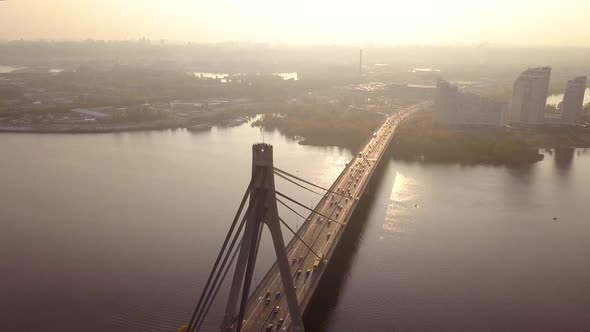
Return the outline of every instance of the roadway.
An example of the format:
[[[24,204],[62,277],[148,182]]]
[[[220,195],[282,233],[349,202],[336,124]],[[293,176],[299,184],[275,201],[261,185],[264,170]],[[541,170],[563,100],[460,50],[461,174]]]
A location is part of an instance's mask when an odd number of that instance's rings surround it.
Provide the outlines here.
[[[345,227],[368,183],[375,169],[393,137],[397,125],[407,117],[426,106],[428,104],[418,104],[400,111],[394,115],[388,116],[385,122],[373,135],[364,147],[351,161],[335,181],[330,190],[339,194],[329,193],[323,197],[314,210],[325,216],[329,217],[331,221],[313,212],[298,231],[298,235],[318,254],[323,257],[318,267],[313,267],[318,258],[304,245],[294,237],[287,246],[287,251],[294,283],[298,300],[303,312],[321,278],[322,274]],[[249,299],[243,322],[242,331],[290,331],[290,317],[277,264],[275,263],[254,291]]]

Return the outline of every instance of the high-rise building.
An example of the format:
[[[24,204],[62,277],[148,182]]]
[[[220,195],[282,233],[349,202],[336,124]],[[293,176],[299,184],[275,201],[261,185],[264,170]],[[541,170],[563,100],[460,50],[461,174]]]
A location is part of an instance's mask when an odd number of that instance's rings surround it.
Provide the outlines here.
[[[362,76],[363,58],[363,51],[364,50],[360,49],[359,54],[359,76]]]
[[[584,96],[586,88],[586,76],[581,76],[568,81],[564,95],[561,107],[562,112],[561,123],[568,125],[575,125],[580,123],[581,119]]]
[[[506,103],[496,102],[484,97],[471,93],[465,92],[461,92],[458,87],[440,79],[437,83],[434,110],[434,120],[439,124],[449,126],[503,126],[507,123],[505,117],[507,109]]]
[[[544,123],[547,96],[548,92],[551,69],[550,67],[540,67],[538,68],[530,68],[522,73],[516,80],[513,87],[512,99],[510,109],[509,122],[516,123],[539,125]]]
[[[434,119],[438,124],[449,125],[453,122],[457,108],[459,91],[457,86],[452,85],[447,81],[438,79],[436,87],[434,110]]]

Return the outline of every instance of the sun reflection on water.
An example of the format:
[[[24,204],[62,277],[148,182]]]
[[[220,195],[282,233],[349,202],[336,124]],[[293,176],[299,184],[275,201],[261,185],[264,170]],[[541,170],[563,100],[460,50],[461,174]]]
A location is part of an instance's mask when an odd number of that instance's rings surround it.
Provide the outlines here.
[[[347,155],[337,154],[333,154],[326,157],[326,163],[333,166],[331,167],[326,167],[323,169],[317,171],[321,172],[317,175],[317,183],[323,186],[329,187],[337,178],[342,172],[346,165],[350,161],[350,157]]]
[[[407,223],[408,217],[412,214],[414,209],[418,207],[417,201],[418,196],[416,192],[416,182],[414,178],[405,175],[399,172],[396,172],[394,183],[391,194],[383,227],[386,232],[392,234],[398,234],[406,232],[408,230]]]

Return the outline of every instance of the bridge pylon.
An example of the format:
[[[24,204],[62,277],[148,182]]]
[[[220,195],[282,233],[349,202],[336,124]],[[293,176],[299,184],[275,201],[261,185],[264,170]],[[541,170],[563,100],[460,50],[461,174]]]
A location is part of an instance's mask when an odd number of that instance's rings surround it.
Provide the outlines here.
[[[273,149],[272,145],[261,143],[252,145],[252,182],[244,232],[240,247],[222,327],[222,331],[234,331],[241,332],[246,308],[249,296],[263,225],[267,226],[271,234],[283,287],[283,293],[286,298],[292,322],[292,330],[298,332],[304,332],[303,321],[294,286],[291,270],[285,245],[281,230],[277,206],[274,177],[273,154]],[[237,321],[233,320],[237,317]]]

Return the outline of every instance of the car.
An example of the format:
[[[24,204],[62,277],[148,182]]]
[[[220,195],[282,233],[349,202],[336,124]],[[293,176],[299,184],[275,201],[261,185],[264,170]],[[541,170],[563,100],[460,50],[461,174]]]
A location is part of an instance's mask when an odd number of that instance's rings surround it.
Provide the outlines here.
[[[277,324],[279,326],[283,325],[284,321],[284,318],[280,318]]]
[[[317,257],[314,263],[313,268],[316,269],[319,267],[323,258],[323,253],[320,253],[319,257]]]
[[[297,262],[297,258],[293,258],[292,261],[292,263],[296,263]]]
[[[265,298],[269,298],[270,296],[270,291],[269,289],[266,293]]]
[[[303,260],[303,256],[299,256],[299,261],[302,261]]]
[[[311,269],[307,269],[306,272],[306,276],[309,276],[311,273]]]
[[[273,324],[268,324],[266,327],[266,332],[268,332],[272,331],[273,327]]]
[[[300,270],[301,269],[297,270],[297,276],[298,276],[303,272]]]
[[[331,232],[328,232],[327,234],[327,238],[330,238],[331,234]],[[298,270],[298,273],[300,273],[300,270]]]
[[[264,302],[266,304],[264,305],[269,305],[271,300],[269,299],[271,298],[266,298]]]
[[[278,299],[280,297],[281,293],[277,291],[275,294],[275,299]]]
[[[280,308],[278,305],[276,306],[275,307],[273,311],[274,314],[277,314],[279,312]]]

